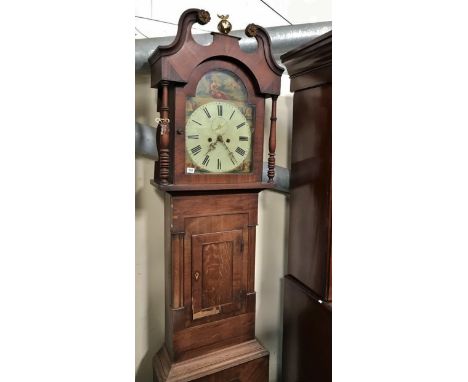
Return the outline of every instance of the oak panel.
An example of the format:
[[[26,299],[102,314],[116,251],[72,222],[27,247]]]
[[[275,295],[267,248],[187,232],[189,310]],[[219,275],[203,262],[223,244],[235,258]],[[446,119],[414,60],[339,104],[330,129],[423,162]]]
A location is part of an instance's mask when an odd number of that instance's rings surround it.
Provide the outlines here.
[[[245,303],[242,299],[242,289],[246,284],[246,276],[243,276],[243,231],[239,229],[230,231],[192,235],[192,301],[193,321],[222,313],[241,313]],[[199,218],[207,223],[210,219]]]
[[[208,244],[203,246],[202,255],[202,304],[202,308],[209,308],[215,305],[222,305],[232,302],[233,292],[233,242],[221,242]]]

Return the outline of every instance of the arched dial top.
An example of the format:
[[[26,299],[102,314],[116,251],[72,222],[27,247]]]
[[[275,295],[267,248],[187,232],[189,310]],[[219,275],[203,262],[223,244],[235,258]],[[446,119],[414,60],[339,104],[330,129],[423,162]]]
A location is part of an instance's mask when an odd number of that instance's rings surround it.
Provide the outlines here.
[[[221,60],[229,56],[229,61],[233,62],[247,70],[252,78],[259,93],[266,97],[280,94],[280,88],[281,76],[284,69],[277,64],[271,52],[271,40],[265,29],[255,24],[250,24],[246,30],[246,35],[257,40],[257,49],[253,52],[245,52],[240,49],[239,43],[240,37],[212,32],[213,41],[209,46],[200,45],[194,40],[191,31],[192,25],[196,22],[203,24],[210,20],[209,12],[198,9],[189,9],[181,15],[178,26],[177,36],[171,44],[164,46],[159,46],[151,55],[148,60],[151,68],[151,87],[159,87],[162,80],[183,84],[187,83],[193,70],[202,63],[216,58]]]
[[[198,171],[211,173],[244,172],[250,171],[250,160],[252,145],[252,135],[250,126],[245,116],[235,104],[225,101],[212,101],[200,106],[194,110],[187,122],[185,131],[186,137],[186,149],[188,157],[195,167],[187,169],[187,173]]]

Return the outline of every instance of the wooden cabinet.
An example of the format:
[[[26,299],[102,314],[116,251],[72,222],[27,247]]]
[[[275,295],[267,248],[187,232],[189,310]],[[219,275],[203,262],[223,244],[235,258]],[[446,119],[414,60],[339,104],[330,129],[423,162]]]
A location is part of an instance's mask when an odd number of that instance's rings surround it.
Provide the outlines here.
[[[254,267],[255,239],[257,220],[258,191],[220,192],[181,193],[165,194],[165,221],[166,307],[166,337],[165,345],[154,358],[155,381],[237,381],[241,382],[264,381],[268,380],[268,352],[255,338],[255,310]]]
[[[288,273],[293,275],[307,286],[324,300],[331,301],[331,153],[331,84],[325,84],[318,87],[297,90],[294,96],[292,151],[291,163],[290,233],[288,261]]]
[[[170,195],[166,195],[166,222],[167,242],[172,243],[166,250],[167,281],[166,289],[172,302],[166,306],[167,314],[170,324],[166,331],[167,341],[168,351],[176,362],[223,347],[254,338],[255,290],[254,292],[254,259],[258,196],[257,192],[245,193],[220,193]]]
[[[289,248],[288,255],[288,274],[285,278],[283,322],[283,382],[304,382],[308,381],[325,382],[331,381],[331,303],[332,299],[331,256],[332,157],[332,140],[331,105],[332,97],[331,56],[332,32],[328,32],[316,39],[283,55],[281,59],[287,68],[291,81],[291,89],[294,93],[293,108],[293,125],[291,159]]]

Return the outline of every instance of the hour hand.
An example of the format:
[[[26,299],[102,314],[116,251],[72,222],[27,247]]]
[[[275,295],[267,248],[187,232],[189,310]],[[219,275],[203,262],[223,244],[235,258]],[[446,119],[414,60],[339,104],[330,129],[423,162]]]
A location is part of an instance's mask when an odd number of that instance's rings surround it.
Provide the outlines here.
[[[217,139],[217,143],[218,141],[222,143],[228,152],[231,153],[231,152],[226,144],[223,139],[222,135],[218,135]]]
[[[226,143],[224,141],[221,135],[220,134],[217,138],[217,141],[219,141],[223,144],[225,148],[228,152],[228,154],[232,162],[235,164],[237,163],[237,161],[234,155],[230,150]]]
[[[206,155],[211,152],[211,151],[215,149],[216,144],[218,141],[214,142],[213,142],[209,144],[209,148],[205,155]]]

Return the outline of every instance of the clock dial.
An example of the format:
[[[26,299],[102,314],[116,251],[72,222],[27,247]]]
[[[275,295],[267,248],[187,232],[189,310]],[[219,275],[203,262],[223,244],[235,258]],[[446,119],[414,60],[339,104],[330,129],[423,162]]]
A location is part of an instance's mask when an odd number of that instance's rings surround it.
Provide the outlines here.
[[[222,173],[234,171],[242,165],[249,157],[252,145],[252,137],[251,130],[246,118],[240,110],[234,104],[221,101],[213,101],[205,104],[195,109],[188,119],[186,126],[186,150],[191,161],[199,169],[205,172],[216,173]]]

